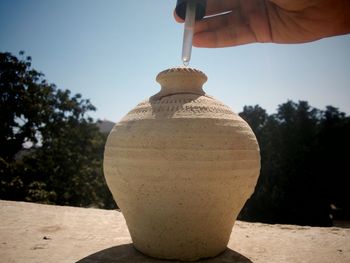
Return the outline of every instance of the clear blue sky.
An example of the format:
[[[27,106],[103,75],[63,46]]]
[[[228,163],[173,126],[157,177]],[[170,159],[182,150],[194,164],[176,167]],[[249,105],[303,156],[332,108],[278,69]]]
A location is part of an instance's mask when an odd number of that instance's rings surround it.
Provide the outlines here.
[[[60,89],[69,89],[74,93],[81,93],[85,99],[89,97],[98,110],[91,117],[117,121],[142,100],[159,91],[159,85],[154,81],[157,73],[167,68],[180,65],[183,26],[174,22],[172,14],[176,0],[126,0],[58,0],[0,0],[0,50],[17,54],[21,50],[32,56],[34,68],[44,73],[49,82],[55,83]],[[254,44],[232,48],[212,49],[202,49],[194,48],[190,65],[205,72],[209,79],[204,87],[207,93],[214,96],[228,105],[236,112],[241,111],[244,105],[253,105],[258,104],[271,113],[275,112],[278,105],[290,99],[295,101],[306,100],[313,106],[322,109],[327,105],[333,105],[350,115],[350,34],[299,45]]]

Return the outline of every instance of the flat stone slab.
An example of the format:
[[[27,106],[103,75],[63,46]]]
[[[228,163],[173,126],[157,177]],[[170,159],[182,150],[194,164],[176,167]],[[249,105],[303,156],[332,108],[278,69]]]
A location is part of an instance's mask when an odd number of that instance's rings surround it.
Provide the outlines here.
[[[24,262],[28,263],[35,262],[77,262],[81,263],[96,262],[105,262],[160,263],[169,262],[174,263],[179,261],[167,261],[155,259],[145,256],[133,248],[131,239],[122,213],[114,210],[107,210],[45,205],[21,202],[0,201],[0,261],[9,263],[18,262]],[[200,262],[215,263],[233,262],[250,263],[313,262],[317,263],[340,262],[350,262],[350,229],[336,228],[305,227],[290,225],[273,225],[236,221],[227,250],[216,258],[198,261]]]

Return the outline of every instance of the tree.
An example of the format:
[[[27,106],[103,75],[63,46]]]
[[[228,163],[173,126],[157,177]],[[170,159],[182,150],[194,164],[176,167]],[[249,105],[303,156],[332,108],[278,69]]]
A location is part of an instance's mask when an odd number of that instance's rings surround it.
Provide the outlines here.
[[[303,225],[331,226],[329,197],[327,193],[327,182],[329,178],[320,176],[319,169],[319,151],[320,143],[319,139],[321,111],[311,107],[304,101],[299,101],[299,103],[288,101],[287,103],[280,105],[276,116],[280,124],[281,134],[283,141],[280,147],[282,158],[281,162],[286,180],[284,205],[281,214],[281,221],[285,223],[291,223]]]
[[[111,207],[115,206],[104,180],[102,170],[102,161],[103,149],[106,136],[100,133],[96,125],[87,113],[96,109],[93,105],[79,94],[72,96],[69,90],[61,90],[46,81],[43,74],[31,68],[31,57],[24,58],[24,52],[20,52],[20,59],[8,53],[0,53],[0,161],[0,174],[1,178],[0,193],[0,199],[23,200],[64,205]]]
[[[265,110],[258,105],[253,106],[245,106],[243,110],[244,111],[238,114],[249,123],[257,137],[259,144],[261,156],[261,169],[258,181],[254,194],[247,202],[240,214],[239,218],[243,220],[252,221],[256,221],[268,223],[276,223],[280,214],[280,210],[283,206],[284,194],[284,187],[285,181],[283,176],[281,176],[283,172],[280,160],[281,156],[279,150],[281,143],[281,139],[279,127],[279,122],[276,120],[275,115],[268,115]]]
[[[339,180],[335,181],[331,179],[333,175],[326,173],[325,165],[332,159],[329,152],[324,152],[325,140],[321,136],[324,132],[324,128],[321,124],[323,113],[319,110],[311,107],[304,101],[294,102],[289,101],[279,106],[276,114],[258,118],[255,116],[264,116],[264,110],[257,106],[253,107],[244,107],[244,111],[240,114],[252,127],[258,138],[261,151],[261,171],[255,193],[248,201],[241,213],[240,218],[250,221],[257,221],[271,223],[286,223],[293,224],[327,226],[331,225],[330,212],[330,182],[334,182],[334,189],[340,189]],[[338,114],[333,112],[325,115],[338,116]],[[335,160],[332,166],[337,165]],[[260,118],[265,120],[258,122]]]
[[[258,105],[254,105],[256,106],[244,106],[243,111],[239,114],[243,119],[247,121],[257,137],[261,137],[260,135],[265,124],[268,119],[268,115],[265,110]]]
[[[321,147],[318,150],[319,176],[323,178],[328,178],[327,183],[327,193],[332,207],[337,209],[332,211],[332,214],[335,219],[350,220],[350,197],[349,193],[350,177],[348,166],[349,159],[350,139],[350,118],[346,116],[344,112],[340,112],[339,109],[328,105],[323,113],[321,121],[321,131],[319,137]]]

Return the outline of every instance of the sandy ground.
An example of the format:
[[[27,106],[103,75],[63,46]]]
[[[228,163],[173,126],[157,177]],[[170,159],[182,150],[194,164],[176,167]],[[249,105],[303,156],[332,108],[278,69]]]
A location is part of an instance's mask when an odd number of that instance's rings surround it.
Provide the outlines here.
[[[30,203],[5,201],[0,201],[0,262],[8,263],[15,262],[77,262],[81,263],[98,262],[149,262],[178,262],[157,260],[145,256],[134,249],[123,216],[120,212],[107,210],[42,205]],[[237,221],[233,230],[227,251],[215,258],[199,261],[210,263],[218,262],[223,263],[234,262],[241,263],[308,262],[323,263],[350,262],[350,229],[338,228],[303,227],[290,225],[271,225],[255,223],[249,223]]]

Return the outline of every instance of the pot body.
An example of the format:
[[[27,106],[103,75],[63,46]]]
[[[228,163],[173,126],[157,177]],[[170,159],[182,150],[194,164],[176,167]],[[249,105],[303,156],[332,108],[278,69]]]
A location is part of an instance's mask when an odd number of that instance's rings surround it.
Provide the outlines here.
[[[222,103],[204,94],[201,90],[195,93],[160,93],[141,103],[116,124],[109,136],[105,147],[104,168],[107,183],[125,218],[135,247],[143,253],[154,257],[167,259],[192,260],[215,256],[225,250],[236,218],[241,209],[254,190],[260,170],[260,162],[259,147],[254,134],[246,122]]]

